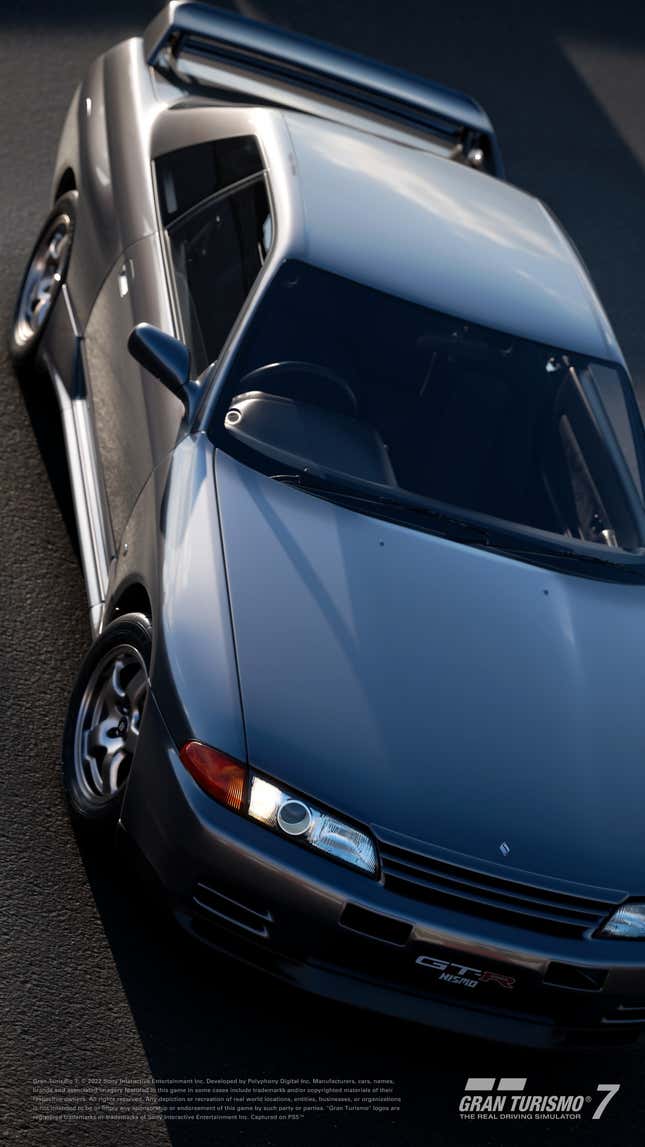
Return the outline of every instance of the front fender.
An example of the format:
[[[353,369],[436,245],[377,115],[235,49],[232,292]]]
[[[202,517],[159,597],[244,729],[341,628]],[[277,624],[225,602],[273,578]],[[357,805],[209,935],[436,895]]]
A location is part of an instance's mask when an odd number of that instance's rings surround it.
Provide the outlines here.
[[[79,177],[80,162],[79,155],[79,110],[82,84],[78,83],[67,111],[62,132],[60,137],[51,184],[50,201],[54,203],[60,182],[66,171],[71,170],[74,174],[75,182]]]
[[[179,746],[191,737],[206,742],[239,759],[246,759],[246,745],[213,468],[213,447],[204,434],[184,438],[166,461],[153,472],[138,500],[121,542],[121,549],[110,590],[110,599],[115,602],[126,588],[136,582],[144,586],[152,602],[153,642],[151,687],[160,710],[174,740]]]

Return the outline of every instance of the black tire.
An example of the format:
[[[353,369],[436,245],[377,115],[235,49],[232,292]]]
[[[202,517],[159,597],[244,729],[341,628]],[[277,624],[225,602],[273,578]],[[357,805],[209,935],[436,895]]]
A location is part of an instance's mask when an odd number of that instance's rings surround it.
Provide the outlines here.
[[[148,690],[148,673],[151,659],[152,633],[150,622],[142,613],[126,614],[109,624],[89,649],[83,661],[71,696],[64,730],[62,754],[62,776],[72,819],[76,825],[99,835],[116,827],[135,755],[138,730]],[[143,694],[136,692],[144,678]]]
[[[39,348],[55,303],[67,273],[75,229],[78,198],[78,191],[70,191],[59,198],[44,222],[29,258],[21,282],[13,317],[9,341],[10,354],[16,370],[22,374],[34,368]],[[40,299],[40,304],[34,305],[34,299]]]

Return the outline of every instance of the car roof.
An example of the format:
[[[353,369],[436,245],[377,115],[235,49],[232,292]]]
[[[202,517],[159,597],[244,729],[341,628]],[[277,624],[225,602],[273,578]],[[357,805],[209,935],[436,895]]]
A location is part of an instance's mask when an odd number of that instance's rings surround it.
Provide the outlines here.
[[[539,200],[504,182],[427,151],[301,113],[282,112],[291,140],[303,207],[304,228],[291,253],[319,267],[425,306],[500,330],[593,357],[623,362],[616,339],[579,256],[550,213]]]

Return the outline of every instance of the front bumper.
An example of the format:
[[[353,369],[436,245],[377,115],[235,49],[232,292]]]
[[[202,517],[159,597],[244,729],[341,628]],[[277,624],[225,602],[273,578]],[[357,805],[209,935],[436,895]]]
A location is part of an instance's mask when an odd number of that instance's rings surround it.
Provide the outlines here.
[[[409,900],[369,878],[308,851],[223,808],[203,793],[180,763],[177,751],[152,695],[148,700],[136,761],[123,810],[122,826],[163,885],[180,925],[216,948],[301,988],[360,1007],[459,1033],[528,1046],[587,1046],[636,1042],[645,1023],[645,943],[551,937]]]

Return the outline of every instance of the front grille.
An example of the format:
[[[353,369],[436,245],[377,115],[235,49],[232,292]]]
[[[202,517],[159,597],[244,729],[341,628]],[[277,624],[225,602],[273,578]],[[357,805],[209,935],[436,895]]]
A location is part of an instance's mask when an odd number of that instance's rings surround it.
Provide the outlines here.
[[[538,876],[531,875],[527,880],[514,877],[495,871],[492,866],[486,872],[479,861],[473,859],[472,866],[462,863],[469,858],[436,849],[434,855],[413,851],[378,836],[382,868],[386,887],[397,893],[431,904],[545,933],[570,936],[580,936],[596,930],[604,920],[626,897],[625,892],[568,885],[567,890],[551,887]]]

